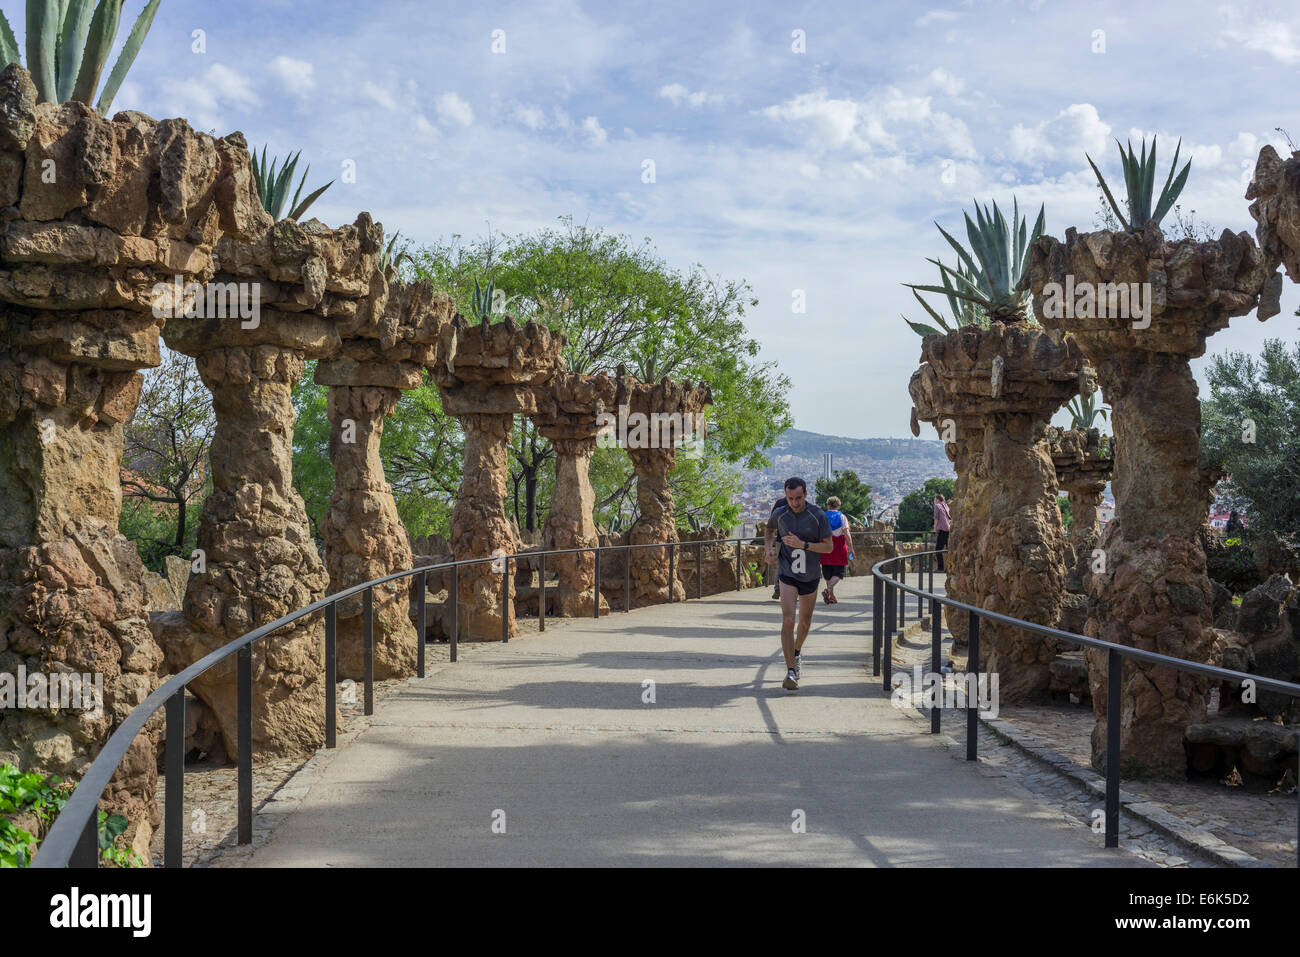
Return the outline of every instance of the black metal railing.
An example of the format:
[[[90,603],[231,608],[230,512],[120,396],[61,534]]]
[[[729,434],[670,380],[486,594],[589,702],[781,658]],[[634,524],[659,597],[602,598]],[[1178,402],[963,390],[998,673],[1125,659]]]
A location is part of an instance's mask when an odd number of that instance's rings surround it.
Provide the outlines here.
[[[1121,683],[1123,659],[1128,658],[1238,684],[1249,681],[1258,689],[1274,691],[1295,698],[1300,697],[1300,684],[1191,661],[1089,637],[995,613],[934,593],[932,576],[928,592],[906,584],[906,571],[885,568],[893,563],[901,565],[900,559],[942,554],[935,551],[885,559],[873,565],[873,676],[880,676],[883,644],[883,689],[892,694],[892,647],[894,634],[903,626],[903,600],[906,593],[917,595],[919,616],[922,599],[930,599],[932,673],[941,673],[941,606],[968,613],[968,661],[966,673],[966,760],[977,760],[979,700],[970,690],[978,688],[980,621],[984,619],[1031,633],[1107,653],[1105,788],[1105,847],[1118,847],[1119,833],[1121,749]],[[939,733],[941,707],[930,708],[931,733]],[[1300,808],[1297,815],[1297,864],[1300,868]]]
[[[97,809],[99,800],[136,736],[159,708],[166,708],[164,867],[181,867],[183,857],[185,694],[189,683],[232,655],[237,656],[237,842],[243,846],[252,842],[253,801],[252,796],[252,645],[287,626],[323,611],[325,619],[325,748],[336,748],[337,604],[358,595],[363,595],[364,683],[364,715],[374,713],[374,588],[412,576],[416,581],[417,676],[425,677],[425,655],[427,575],[451,569],[449,659],[457,662],[459,630],[459,580],[461,567],[487,563],[500,564],[502,595],[502,642],[509,641],[511,611],[510,588],[511,561],[538,561],[538,631],[545,630],[547,556],[595,552],[593,617],[600,617],[601,553],[624,552],[624,612],[632,610],[631,559],[633,549],[668,548],[668,603],[675,602],[677,549],[695,549],[697,599],[703,597],[703,549],[709,545],[734,545],[736,591],[743,590],[743,549],[752,539],[732,538],[676,542],[596,546],[523,552],[420,566],[359,584],[323,598],[229,642],[168,679],[131,712],[111,736],[80,780],[33,859],[32,867],[98,867]]]

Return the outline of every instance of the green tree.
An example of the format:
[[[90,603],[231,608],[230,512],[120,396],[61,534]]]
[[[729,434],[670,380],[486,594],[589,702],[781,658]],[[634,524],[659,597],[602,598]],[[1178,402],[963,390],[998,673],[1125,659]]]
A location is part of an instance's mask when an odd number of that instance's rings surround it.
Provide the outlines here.
[[[1061,514],[1064,529],[1068,532],[1071,527],[1073,522],[1072,505],[1067,495],[1058,495],[1057,501],[1059,510]]]
[[[209,491],[208,454],[216,424],[210,394],[198,374],[193,358],[164,349],[159,366],[144,372],[137,413],[125,427],[125,444],[120,472],[124,503],[118,529],[139,546],[144,564],[157,570],[167,554],[190,555],[196,539],[198,512]]]
[[[951,501],[955,494],[955,478],[932,478],[927,480],[922,488],[909,492],[900,503],[896,528],[910,532],[933,530],[933,500],[935,496],[941,494]],[[899,541],[919,541],[923,539],[923,534],[899,535]]]
[[[1218,488],[1220,504],[1246,513],[1244,535],[1263,564],[1274,569],[1296,571],[1300,566],[1300,344],[1290,351],[1281,340],[1266,340],[1261,358],[1233,352],[1213,357],[1206,373],[1211,396],[1202,402],[1201,464],[1222,467],[1228,475]]]
[[[823,509],[828,498],[835,496],[841,500],[841,511],[846,515],[869,521],[873,508],[870,485],[863,483],[854,470],[835,470],[830,481],[823,477],[816,479],[814,491],[816,501]]]
[[[308,361],[302,377],[292,390],[292,400],[297,418],[293,433],[293,470],[294,486],[303,499],[313,536],[319,546],[323,544],[321,529],[329,504],[334,485],[334,470],[329,455],[330,424],[327,417],[327,388],[314,383],[315,361]]]

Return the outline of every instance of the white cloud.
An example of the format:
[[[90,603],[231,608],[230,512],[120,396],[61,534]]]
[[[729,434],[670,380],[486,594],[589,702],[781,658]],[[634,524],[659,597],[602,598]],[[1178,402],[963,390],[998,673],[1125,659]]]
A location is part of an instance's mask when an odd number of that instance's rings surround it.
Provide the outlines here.
[[[960,15],[956,12],[936,9],[928,11],[914,21],[915,26],[920,27],[925,27],[935,23],[946,23],[958,19]]]
[[[854,131],[858,120],[858,104],[852,100],[828,98],[825,89],[797,95],[784,103],[763,109],[762,113],[770,119],[781,121],[798,126],[807,131],[809,146],[822,150],[854,145],[862,146],[862,142]]]
[[[362,91],[363,95],[391,112],[400,112],[400,107],[397,101],[389,91],[368,80],[363,84]]]
[[[293,93],[302,95],[311,91],[316,86],[313,74],[313,64],[307,61],[297,60],[283,55],[274,58],[269,65],[270,72],[281,80],[286,89]]]
[[[1288,24],[1278,21],[1267,21],[1261,20],[1250,23],[1242,23],[1242,16],[1230,7],[1220,9],[1232,25],[1222,31],[1223,37],[1240,44],[1248,50],[1263,52],[1284,64],[1290,65],[1300,61],[1300,47]]]
[[[599,124],[597,117],[593,116],[587,116],[582,123],[582,128],[591,143],[596,146],[603,145],[607,140],[607,133]]]
[[[454,92],[449,92],[439,95],[435,102],[436,111],[440,120],[466,127],[473,123],[473,112],[469,104]]]
[[[943,68],[935,68],[929,75],[929,80],[943,92],[950,96],[957,96],[964,87],[964,83]]]
[[[538,107],[532,106],[517,106],[514,112],[514,118],[523,125],[532,130],[537,130],[542,128],[546,123],[544,111]]]
[[[203,73],[177,82],[160,84],[160,98],[163,102],[165,115],[187,116],[196,129],[217,129],[220,136],[227,125],[222,112],[227,108],[246,109],[257,107],[261,102],[248,77],[220,63],[208,67]]]
[[[708,93],[702,90],[693,92],[679,82],[660,87],[659,96],[670,100],[676,107],[685,103],[690,106],[696,108],[707,105],[719,105],[725,101],[725,97],[720,94]]]
[[[1096,161],[1099,152],[1105,149],[1110,140],[1111,127],[1100,119],[1096,109],[1091,103],[1071,105],[1058,113],[1056,117],[1031,127],[1016,123],[1008,137],[1011,158],[1022,163],[1031,164],[1050,160],[1081,161],[1084,153],[1090,153]]]
[[[800,129],[808,146],[819,151],[848,148],[870,153],[877,148],[891,153],[902,151],[898,134],[902,134],[906,143],[928,143],[937,140],[949,154],[966,158],[974,157],[976,152],[968,129],[963,121],[946,113],[932,110],[930,96],[910,96],[892,86],[861,101],[831,98],[822,90],[797,95],[784,103],[761,110],[767,118],[786,122]]]

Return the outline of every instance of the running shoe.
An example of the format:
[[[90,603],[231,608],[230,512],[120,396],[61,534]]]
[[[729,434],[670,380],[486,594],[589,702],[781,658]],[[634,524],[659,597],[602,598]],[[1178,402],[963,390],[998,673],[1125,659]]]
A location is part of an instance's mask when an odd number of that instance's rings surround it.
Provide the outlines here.
[[[802,662],[801,653],[796,653],[794,671],[796,680],[801,679],[801,666]]]
[[[798,672],[793,668],[788,670],[783,683],[783,688],[787,690],[798,690]]]

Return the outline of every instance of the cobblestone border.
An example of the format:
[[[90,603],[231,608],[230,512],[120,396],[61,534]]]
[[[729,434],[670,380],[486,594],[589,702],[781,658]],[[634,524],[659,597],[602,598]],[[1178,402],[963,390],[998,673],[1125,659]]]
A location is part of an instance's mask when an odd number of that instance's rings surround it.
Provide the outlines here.
[[[1274,866],[1230,844],[1206,830],[1192,827],[1188,822],[1157,804],[1132,794],[1121,787],[1120,796],[1121,812],[1160,832],[1184,849],[1204,856],[1222,867],[1270,867]],[[999,739],[1048,767],[1061,776],[1072,780],[1104,801],[1106,792],[1105,778],[1089,767],[1084,767],[1045,746],[1037,736],[1001,718],[986,718],[980,715],[979,723]],[[897,651],[914,651],[898,647],[899,643],[923,637],[929,641],[930,629],[927,616],[908,624],[902,634],[895,638],[894,646]],[[951,641],[950,633],[943,629],[944,640]],[[918,708],[918,713],[929,714]]]

